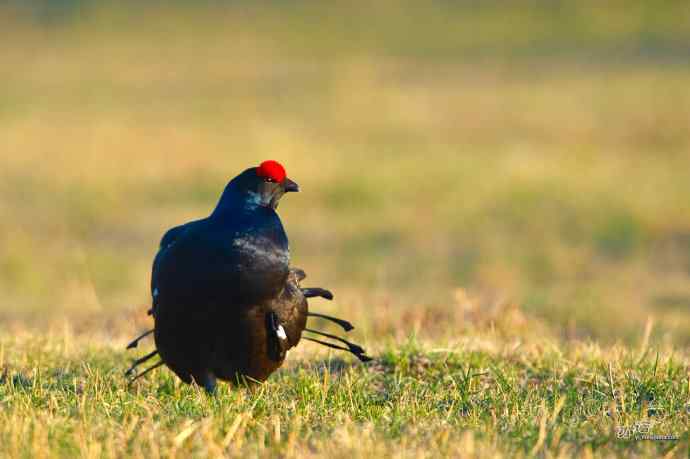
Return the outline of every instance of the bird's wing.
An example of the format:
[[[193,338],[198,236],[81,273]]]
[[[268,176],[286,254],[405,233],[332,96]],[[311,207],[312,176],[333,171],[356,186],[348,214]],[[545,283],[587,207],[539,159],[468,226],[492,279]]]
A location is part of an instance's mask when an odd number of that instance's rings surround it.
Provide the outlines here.
[[[165,249],[175,242],[177,239],[190,224],[195,222],[192,222],[174,227],[168,230],[163,236],[160,242],[159,246],[159,250]]]
[[[159,249],[154,258],[152,270],[151,287],[152,293],[153,295],[156,287],[156,275],[162,254],[171,246],[184,231],[188,224],[183,224],[169,229],[163,236],[159,244]]]
[[[299,283],[303,271],[298,269],[293,269],[290,274],[286,282],[285,288],[280,297],[272,303],[271,307],[275,310],[281,320],[287,340],[284,344],[287,345],[287,349],[296,346],[300,339],[301,333],[306,325],[308,306],[307,302],[300,288]]]
[[[175,244],[175,243],[185,231],[196,224],[199,221],[192,221],[169,229],[163,236],[159,245],[159,249],[154,258],[152,267],[151,284],[152,305],[151,314],[155,315],[156,305],[156,299],[159,293],[158,278],[159,269],[162,257],[169,248]]]

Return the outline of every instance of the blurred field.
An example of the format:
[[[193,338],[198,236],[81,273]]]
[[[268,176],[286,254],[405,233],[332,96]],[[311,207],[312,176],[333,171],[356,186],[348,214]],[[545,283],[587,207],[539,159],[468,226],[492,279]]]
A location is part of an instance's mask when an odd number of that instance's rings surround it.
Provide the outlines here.
[[[593,2],[432,2],[328,3],[266,1],[174,6],[120,7],[87,2],[40,3],[0,8],[0,269],[0,332],[25,338],[6,338],[7,353],[22,355],[17,344],[29,342],[51,357],[62,338],[34,344],[44,332],[96,344],[105,362],[125,362],[118,346],[146,324],[150,263],[161,235],[168,227],[209,213],[227,180],[246,167],[268,158],[281,160],[304,192],[283,200],[280,212],[291,240],[293,263],[308,272],[310,284],[332,288],[337,301],[312,307],[337,312],[358,324],[359,337],[378,353],[416,336],[422,349],[463,347],[467,339],[495,349],[548,339],[555,346],[582,346],[590,340],[607,347],[617,343],[677,356],[687,366],[690,334],[690,5],[681,1]],[[538,440],[538,424],[530,436],[507,450],[497,439],[481,445],[485,454],[529,453]],[[680,369],[674,383],[688,384]],[[32,369],[30,357],[20,364]]]

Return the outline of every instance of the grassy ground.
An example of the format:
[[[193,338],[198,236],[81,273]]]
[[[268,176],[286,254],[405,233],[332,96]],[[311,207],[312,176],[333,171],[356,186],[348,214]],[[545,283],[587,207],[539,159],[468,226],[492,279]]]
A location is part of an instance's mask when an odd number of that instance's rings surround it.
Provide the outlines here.
[[[272,1],[209,8],[121,9],[84,2],[33,2],[34,9],[2,7],[0,20],[0,260],[0,457],[246,455],[329,456],[683,456],[688,454],[690,339],[690,56],[687,2],[613,2],[604,10],[598,2],[435,2],[424,7],[388,1],[374,7],[348,2],[317,5],[300,1],[288,8]],[[132,356],[122,350],[128,339],[147,326],[149,267],[160,235],[171,225],[209,213],[226,181],[240,170],[269,157],[281,160],[304,192],[286,198],[279,209],[291,240],[293,263],[307,271],[311,285],[328,287],[337,294],[334,303],[312,302],[312,308],[345,316],[356,324],[355,339],[366,344],[378,361],[365,366],[304,344],[290,355],[287,365],[258,390],[222,390],[215,400],[177,383],[166,369],[127,390],[122,374]],[[640,441],[645,433],[678,436],[675,441]]]
[[[662,356],[648,349],[632,351],[624,348],[602,349],[596,345],[510,342],[488,332],[480,336],[466,337],[446,348],[435,348],[410,340],[376,348],[377,362],[363,365],[301,350],[294,352],[287,366],[260,388],[233,390],[223,385],[215,398],[179,382],[167,371],[161,371],[128,391],[124,386],[121,371],[127,363],[121,348],[100,340],[76,339],[68,334],[21,338],[3,343],[4,358],[14,363],[3,377],[0,390],[1,452],[8,457],[118,457],[261,456],[400,457],[453,456],[473,457],[570,456],[683,457],[687,452],[687,426],[690,416],[687,364],[679,356]],[[643,435],[672,436],[674,440],[643,440]]]

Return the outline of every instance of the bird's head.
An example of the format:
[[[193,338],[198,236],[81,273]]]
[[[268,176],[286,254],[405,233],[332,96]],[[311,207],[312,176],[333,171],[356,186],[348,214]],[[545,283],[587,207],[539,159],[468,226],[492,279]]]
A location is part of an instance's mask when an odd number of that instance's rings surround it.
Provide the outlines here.
[[[239,204],[246,208],[261,207],[276,209],[281,198],[286,192],[299,192],[299,185],[288,178],[284,167],[276,161],[272,160],[263,161],[258,167],[249,168],[235,178],[228,184],[219,204],[219,209]]]
[[[276,209],[279,201],[284,194],[288,192],[298,192],[299,188],[298,184],[287,177],[284,167],[276,161],[272,160],[268,160],[261,163],[259,167],[255,168],[256,175],[259,180],[259,204],[268,207]]]

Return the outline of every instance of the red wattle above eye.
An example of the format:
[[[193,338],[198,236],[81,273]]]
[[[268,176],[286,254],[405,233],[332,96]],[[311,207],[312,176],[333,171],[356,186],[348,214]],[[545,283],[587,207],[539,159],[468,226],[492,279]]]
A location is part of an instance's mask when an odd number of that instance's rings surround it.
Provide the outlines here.
[[[276,161],[272,160],[268,160],[261,163],[261,164],[257,169],[257,175],[261,177],[270,179],[279,183],[281,183],[285,180],[286,176],[286,172],[284,168],[281,164]]]

